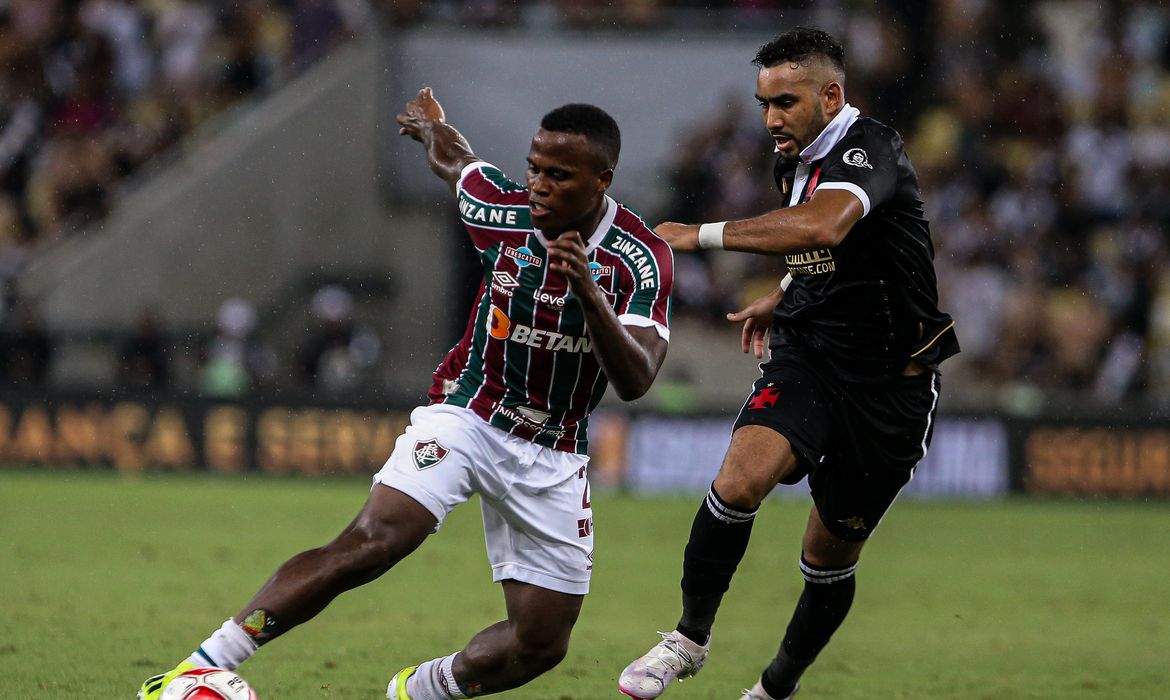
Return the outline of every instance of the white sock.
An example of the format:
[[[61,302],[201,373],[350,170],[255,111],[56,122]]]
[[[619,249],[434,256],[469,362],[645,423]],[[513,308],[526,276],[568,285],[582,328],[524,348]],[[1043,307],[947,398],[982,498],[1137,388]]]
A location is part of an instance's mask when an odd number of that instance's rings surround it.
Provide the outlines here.
[[[452,700],[461,700],[467,697],[461,691],[453,675],[453,664],[456,654],[451,654],[440,661],[440,670],[442,677],[441,681],[446,689],[449,695]]]
[[[459,700],[466,697],[459,689],[454,679],[451,667],[455,654],[449,656],[435,659],[420,664],[417,670],[407,681],[407,694],[414,700]]]
[[[198,666],[212,666],[230,670],[234,670],[256,652],[257,646],[245,631],[230,618],[206,640],[186,660]]]

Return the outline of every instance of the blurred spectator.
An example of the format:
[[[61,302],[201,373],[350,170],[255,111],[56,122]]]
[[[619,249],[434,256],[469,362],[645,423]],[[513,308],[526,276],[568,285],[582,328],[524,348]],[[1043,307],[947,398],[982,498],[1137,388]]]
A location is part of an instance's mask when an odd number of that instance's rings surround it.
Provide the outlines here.
[[[661,18],[661,0],[628,0],[618,3],[607,0],[557,0],[556,5],[562,21],[569,27],[598,29],[607,28],[653,27]],[[487,5],[511,5],[514,3],[488,2],[480,2],[474,4]]]
[[[276,354],[256,335],[256,310],[249,302],[234,297],[222,303],[217,314],[217,332],[204,349],[199,371],[199,386],[204,393],[211,396],[228,397],[239,397],[257,387],[270,383],[276,372]]]
[[[371,329],[353,317],[353,297],[345,290],[335,285],[328,285],[319,289],[312,298],[311,309],[318,325],[311,329],[298,350],[297,360],[300,382],[305,388],[322,390],[332,394],[347,393],[359,388],[367,378],[367,372],[377,363],[381,350],[380,341]]]
[[[16,275],[23,266],[28,253],[27,246],[27,238],[21,217],[12,197],[0,191],[0,326],[4,323],[15,300],[14,286]]]
[[[147,309],[140,314],[130,334],[125,337],[119,345],[117,379],[118,385],[124,387],[162,389],[170,385],[169,344],[162,330],[159,319],[153,310]]]
[[[108,143],[78,130],[67,130],[58,134],[43,151],[28,183],[28,199],[29,213],[36,228],[45,239],[62,234],[66,223],[87,224],[100,219],[108,213],[110,205],[110,189],[115,173],[113,156]]]
[[[292,50],[292,59],[294,64],[303,65],[313,62],[326,53],[345,36],[341,15],[334,4],[328,0],[294,0],[292,8],[292,25],[293,29]]]
[[[43,387],[47,381],[53,356],[53,344],[34,307],[26,302],[19,302],[0,326],[0,383],[11,386],[28,387]]]

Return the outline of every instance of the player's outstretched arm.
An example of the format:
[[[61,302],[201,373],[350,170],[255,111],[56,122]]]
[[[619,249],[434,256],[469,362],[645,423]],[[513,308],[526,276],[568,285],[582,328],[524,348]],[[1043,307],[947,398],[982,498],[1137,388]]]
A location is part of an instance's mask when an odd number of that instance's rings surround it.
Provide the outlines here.
[[[469,144],[459,131],[445,122],[445,114],[440,104],[434,97],[431,87],[424,87],[406,104],[405,111],[397,115],[396,119],[400,126],[399,134],[409,136],[424,145],[431,170],[446,182],[454,193],[463,168],[470,164],[481,160],[473,153]]]
[[[840,243],[853,226],[865,213],[862,203],[854,194],[845,190],[827,190],[816,192],[810,201],[800,205],[776,210],[748,219],[723,222],[716,224],[690,225],[667,222],[655,227],[655,233],[667,241],[673,250],[680,252],[694,252],[702,248],[712,248],[764,254],[780,255],[834,247]]]
[[[570,231],[549,242],[550,270],[566,275],[572,295],[581,303],[594,352],[611,386],[622,400],[629,401],[639,398],[648,391],[665,358],[667,343],[654,328],[626,326],[620,323],[614,311],[595,282],[589,269],[584,242],[578,232]]]

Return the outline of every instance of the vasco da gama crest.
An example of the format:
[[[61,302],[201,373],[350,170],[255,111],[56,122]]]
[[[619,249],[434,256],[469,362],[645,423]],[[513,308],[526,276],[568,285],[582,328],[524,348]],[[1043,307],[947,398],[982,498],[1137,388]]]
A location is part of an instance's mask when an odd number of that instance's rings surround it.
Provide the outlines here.
[[[413,452],[413,456],[416,467],[420,470],[426,469],[434,466],[443,460],[450,451],[441,445],[435,438],[425,441],[416,441]]]

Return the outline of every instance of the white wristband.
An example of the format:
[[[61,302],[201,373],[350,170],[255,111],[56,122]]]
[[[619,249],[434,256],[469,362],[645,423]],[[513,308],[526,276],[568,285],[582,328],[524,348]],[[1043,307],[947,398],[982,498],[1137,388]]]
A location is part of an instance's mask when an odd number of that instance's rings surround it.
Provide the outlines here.
[[[723,249],[724,228],[727,221],[715,223],[705,223],[700,226],[698,238],[699,247],[702,249]]]
[[[793,280],[791,273],[789,273],[780,281],[780,288],[785,291]]]

